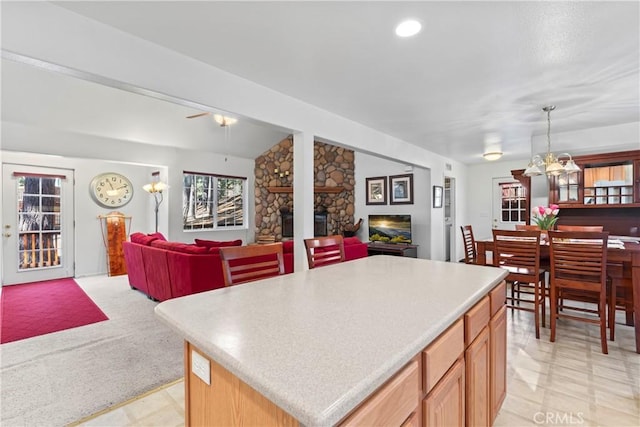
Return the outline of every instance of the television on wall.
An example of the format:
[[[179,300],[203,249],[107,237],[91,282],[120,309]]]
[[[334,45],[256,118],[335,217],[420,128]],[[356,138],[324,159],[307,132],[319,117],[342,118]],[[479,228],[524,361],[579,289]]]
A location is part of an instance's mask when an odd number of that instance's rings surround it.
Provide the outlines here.
[[[368,215],[368,221],[369,239],[371,242],[392,243],[399,243],[408,244],[412,242],[411,227],[411,215],[401,215],[390,214],[386,215]]]

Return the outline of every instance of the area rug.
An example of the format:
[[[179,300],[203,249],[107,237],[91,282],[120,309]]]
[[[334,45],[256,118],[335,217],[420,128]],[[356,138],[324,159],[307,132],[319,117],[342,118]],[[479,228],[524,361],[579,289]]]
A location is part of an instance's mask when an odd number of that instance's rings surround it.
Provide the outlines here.
[[[101,309],[110,320],[0,345],[0,426],[66,426],[180,378],[184,375],[184,340],[153,313],[157,304],[140,292],[131,289],[126,275],[109,277],[102,275],[75,279],[78,284]],[[119,419],[103,425],[126,425],[126,421]],[[153,425],[165,425],[159,420]]]
[[[0,299],[1,311],[0,343],[6,343],[86,325],[109,319],[101,310],[78,285],[72,278],[61,279],[8,286],[3,287]]]

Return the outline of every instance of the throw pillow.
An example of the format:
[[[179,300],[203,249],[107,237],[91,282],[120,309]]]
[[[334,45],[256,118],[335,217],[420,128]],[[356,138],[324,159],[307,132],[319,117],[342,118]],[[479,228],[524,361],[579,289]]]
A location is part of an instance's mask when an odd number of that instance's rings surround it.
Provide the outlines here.
[[[209,248],[216,247],[238,246],[242,246],[242,240],[238,239],[233,241],[216,241],[200,239],[194,239],[195,245]]]

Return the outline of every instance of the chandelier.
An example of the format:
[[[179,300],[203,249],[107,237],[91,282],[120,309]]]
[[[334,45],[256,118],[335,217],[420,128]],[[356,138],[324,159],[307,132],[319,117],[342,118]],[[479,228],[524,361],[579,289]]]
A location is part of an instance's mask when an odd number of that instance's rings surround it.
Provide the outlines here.
[[[524,173],[525,176],[537,176],[545,173],[548,177],[553,176],[557,176],[573,172],[578,172],[581,170],[573,160],[569,153],[564,153],[559,156],[557,156],[551,152],[551,146],[550,129],[551,127],[550,114],[556,107],[552,105],[543,107],[543,109],[547,114],[548,127],[547,132],[547,153],[544,158],[539,155],[533,156]],[[570,158],[563,163],[558,157],[567,157]]]

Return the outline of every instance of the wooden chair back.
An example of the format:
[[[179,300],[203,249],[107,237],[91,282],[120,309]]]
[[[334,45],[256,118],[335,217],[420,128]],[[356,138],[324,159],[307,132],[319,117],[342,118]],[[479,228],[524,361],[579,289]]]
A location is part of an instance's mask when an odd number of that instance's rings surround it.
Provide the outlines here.
[[[545,297],[546,289],[545,270],[540,268],[540,248],[541,230],[537,229],[531,230],[493,230],[494,248],[494,266],[506,269],[509,273],[506,279],[511,289],[511,296],[507,295],[507,306],[513,310],[517,309],[534,313],[534,323],[536,338],[540,338],[540,323],[544,327],[545,317]]]
[[[225,286],[229,286],[284,274],[284,263],[282,242],[270,244],[260,244],[244,246],[223,247],[219,250],[222,266]]]
[[[538,230],[540,229],[538,225],[516,224],[518,225],[515,225],[515,230],[520,231],[525,231]]]
[[[472,228],[471,224],[460,227],[462,233],[464,245],[464,262],[467,264],[477,264],[477,257],[476,246]]]
[[[309,268],[310,269],[321,266],[342,262],[345,260],[343,235],[333,235],[332,236],[320,237],[306,239],[304,240]]]
[[[601,344],[603,353],[607,354],[606,332],[607,316],[605,312],[607,305],[607,252],[608,232],[568,231],[549,231],[551,268],[550,276],[551,288],[551,341],[555,340],[555,323],[556,318],[564,317],[594,323],[599,323],[601,331]],[[598,305],[598,319],[588,318],[562,313],[557,310],[558,299],[574,299],[572,296],[581,301],[589,300],[584,298],[591,294],[592,301]]]
[[[541,232],[538,228],[534,230],[493,230],[494,248],[494,266],[507,269],[510,273],[506,280],[513,281],[519,281],[527,283],[536,283],[540,270],[540,238]]]
[[[598,232],[602,232],[603,230],[603,226],[593,226],[571,225],[557,225],[557,230],[560,231],[577,231]]]

